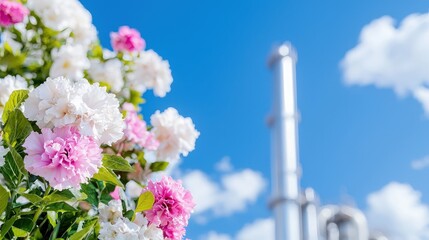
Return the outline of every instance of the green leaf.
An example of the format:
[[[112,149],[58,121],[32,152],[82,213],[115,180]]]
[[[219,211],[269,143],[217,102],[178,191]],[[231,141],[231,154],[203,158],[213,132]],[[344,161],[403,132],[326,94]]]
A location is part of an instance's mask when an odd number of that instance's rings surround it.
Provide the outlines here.
[[[58,216],[57,212],[53,211],[47,211],[47,217],[51,225],[55,228],[57,224],[56,222],[58,217]]]
[[[17,220],[16,220],[12,227],[12,230],[15,235],[20,237],[24,237],[28,235],[31,231],[33,228],[34,224],[32,220],[28,218],[22,218]]]
[[[14,215],[16,216],[13,216],[8,220],[1,226],[0,239],[4,239],[3,238],[8,232],[12,226],[15,222],[15,221],[19,219],[21,217],[18,215]]]
[[[68,239],[73,240],[81,240],[85,238],[88,234],[92,232],[93,229],[95,224],[98,221],[91,221],[86,227],[75,233]]]
[[[143,151],[139,151],[141,152],[137,152],[137,158],[143,169],[145,168],[147,162],[145,158],[144,153]]]
[[[0,215],[4,212],[7,207],[10,196],[10,194],[8,190],[6,189],[1,185],[0,186]]]
[[[140,212],[152,209],[155,199],[153,194],[149,191],[145,191],[147,192],[142,193],[138,199],[136,207],[135,212]]]
[[[45,207],[45,210],[49,211],[64,212],[73,212],[78,211],[75,208],[64,202],[57,202],[59,203],[54,203],[49,205]]]
[[[113,184],[121,187],[124,188],[124,186],[113,171],[108,169],[103,166],[99,169],[99,172],[92,177],[97,180],[109,182]]]
[[[130,97],[129,102],[136,106],[138,106],[140,104],[144,103],[144,100],[141,95],[143,95],[139,92],[134,90],[130,90]]]
[[[23,159],[22,158],[13,147],[9,147],[9,152],[5,157],[5,163],[2,169],[2,172],[8,186],[11,187],[16,188],[21,182],[23,178],[23,176],[27,174],[27,172],[24,167]]]
[[[23,114],[19,109],[15,109],[15,110],[9,113],[7,122],[6,122],[3,130],[4,132],[4,138],[6,142],[10,147],[15,147],[13,146],[19,145],[25,140],[27,136],[31,133],[32,129],[30,122],[25,118]]]
[[[26,58],[26,55],[19,52],[15,53],[14,53],[12,48],[10,44],[6,42],[5,42],[1,53],[0,56],[0,65],[2,65],[6,66],[10,69],[16,68],[21,66],[24,62]]]
[[[14,111],[14,110],[19,108],[22,103],[28,98],[28,95],[29,91],[27,90],[16,90],[14,91],[13,91],[9,98],[4,107],[2,118],[2,121],[5,123],[7,120],[9,113],[10,112]]]
[[[170,162],[160,161],[156,161],[158,162],[153,162],[150,166],[151,171],[154,172],[163,171],[168,167],[169,163]]]
[[[14,147],[10,147],[9,150],[9,151],[16,166],[21,173],[25,175],[27,174],[27,172],[25,168],[23,159],[20,154],[16,151]]]
[[[68,190],[65,190],[61,191],[55,192],[43,198],[43,202],[47,204],[66,201],[73,199],[74,199],[74,195]]]
[[[105,154],[103,157],[103,166],[109,169],[126,172],[133,172],[134,170],[128,162],[128,161],[121,157],[122,156],[113,155],[109,155]]]
[[[23,193],[19,193],[19,194],[27,199],[32,203],[34,204],[36,203],[40,203],[38,202],[42,201],[42,198],[39,196],[35,194]]]
[[[96,207],[99,205],[99,201],[98,196],[97,189],[92,182],[92,181],[86,184],[81,184],[82,191],[87,195],[86,201],[95,207]]]
[[[133,220],[132,219],[135,214],[136,213],[132,210],[128,210],[124,215],[124,217],[128,218],[129,220]]]
[[[15,236],[18,237],[26,237],[28,233],[27,231],[17,228],[13,226],[12,225],[12,230]]]

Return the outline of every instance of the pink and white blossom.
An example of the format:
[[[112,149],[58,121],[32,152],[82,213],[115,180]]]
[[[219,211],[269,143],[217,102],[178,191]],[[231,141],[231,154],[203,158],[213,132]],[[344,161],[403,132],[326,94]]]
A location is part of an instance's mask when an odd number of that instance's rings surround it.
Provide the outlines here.
[[[34,121],[41,128],[50,128],[67,126],[69,125],[77,127],[81,134],[87,136],[91,136],[100,143],[110,144],[117,141],[122,138],[124,125],[122,115],[119,110],[119,102],[113,94],[106,93],[106,87],[100,87],[98,83],[90,84],[86,79],[82,79],[75,81],[61,77],[56,78],[49,78],[42,84],[31,92],[24,103],[25,109],[24,114],[29,120]]]
[[[125,124],[123,144],[130,143],[137,146],[142,147],[148,150],[156,150],[160,143],[155,139],[154,133],[147,131],[147,126],[145,121],[141,119],[137,112],[137,109],[133,105],[129,103],[124,103],[123,108],[126,112],[126,116],[124,120]]]
[[[120,27],[118,32],[113,32],[110,34],[112,47],[116,51],[137,52],[142,51],[145,47],[145,42],[138,31],[135,29],[131,28],[127,26],[123,26],[121,27]]]
[[[153,208],[145,212],[146,216],[150,224],[153,224],[164,231],[164,237],[168,240],[181,240],[185,234],[185,228],[188,224],[191,213],[195,205],[190,192],[184,189],[180,181],[176,181],[169,177],[164,176],[161,181],[155,182],[149,181],[146,191],[152,192],[155,198]]]
[[[7,0],[1,0],[0,3],[0,26],[4,27],[8,27],[14,24],[23,22],[24,18],[28,16],[29,12],[29,10],[24,6],[21,3]]]
[[[101,165],[102,155],[102,150],[93,138],[81,135],[77,129],[72,127],[65,127],[61,128],[55,128],[54,130],[43,128],[41,134],[34,132],[30,134],[23,145],[27,155],[24,159],[25,168],[32,174],[45,178],[54,189],[61,190],[71,188],[75,188],[79,189],[81,183],[86,183],[98,170]]]

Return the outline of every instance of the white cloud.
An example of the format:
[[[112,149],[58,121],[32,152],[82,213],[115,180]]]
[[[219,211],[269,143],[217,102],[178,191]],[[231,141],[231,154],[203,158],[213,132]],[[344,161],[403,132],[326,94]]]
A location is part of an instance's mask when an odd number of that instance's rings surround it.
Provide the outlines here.
[[[426,156],[420,159],[415,160],[411,162],[411,167],[416,170],[419,170],[429,167],[429,156]]]
[[[203,240],[232,240],[232,238],[228,235],[224,234],[220,234],[216,232],[212,231],[210,232],[205,236],[200,239]]]
[[[266,219],[261,219],[257,220],[252,223],[245,226],[239,231],[236,237],[236,240],[273,240],[275,239],[275,229],[274,220],[270,218]]]
[[[371,229],[380,231],[387,235],[390,240],[429,240],[429,208],[421,202],[421,193],[413,189],[410,185],[393,182],[390,183],[380,190],[369,195],[367,199],[368,208],[367,213],[368,221]]]
[[[231,164],[231,160],[229,156],[225,156],[217,163],[216,163],[215,167],[217,171],[222,172],[229,172],[233,170],[233,165]]]
[[[373,85],[383,88],[392,88],[397,94],[402,96],[410,93],[419,101],[423,104],[425,111],[429,114],[429,38],[429,13],[425,14],[412,14],[408,16],[396,27],[394,21],[391,17],[387,16],[382,17],[373,21],[362,29],[360,36],[359,44],[352,49],[348,51],[341,63],[344,73],[345,82],[348,84],[359,85]]]
[[[275,240],[275,229],[274,220],[270,218],[265,219],[258,219],[251,223],[246,225],[241,229],[237,233],[235,239],[226,234],[222,234],[212,231],[205,236],[200,239],[205,240],[233,240],[231,239],[238,240]]]
[[[219,185],[211,180],[206,174],[198,170],[190,172],[182,177],[183,185],[189,190],[190,190],[196,203],[196,206],[194,212],[197,214],[201,213],[215,207],[218,201],[216,197],[221,190]]]
[[[211,212],[217,216],[226,216],[239,211],[244,211],[248,205],[254,203],[263,191],[265,189],[266,183],[261,173],[248,169],[243,169],[245,170],[224,174],[221,178],[220,184],[212,180],[204,173],[198,170],[192,171],[182,177],[183,183],[186,188],[190,190],[194,197],[196,203],[195,214],[201,214],[207,212]]]

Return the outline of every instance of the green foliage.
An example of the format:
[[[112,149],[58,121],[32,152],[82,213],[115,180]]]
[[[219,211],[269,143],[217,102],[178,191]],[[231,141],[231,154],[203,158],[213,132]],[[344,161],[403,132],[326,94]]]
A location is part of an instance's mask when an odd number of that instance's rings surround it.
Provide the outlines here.
[[[140,92],[136,91],[131,89],[130,91],[130,95],[129,102],[136,106],[138,106],[140,104],[144,103],[145,101],[142,97]]]
[[[108,169],[126,172],[133,172],[134,170],[128,162],[128,161],[121,157],[122,156],[104,154],[103,157],[102,162],[103,160],[103,166],[107,168]]]
[[[10,195],[9,191],[4,188],[4,187],[0,185],[0,216],[6,209],[9,201]]]
[[[159,161],[151,163],[150,168],[152,172],[164,171],[168,166],[169,164],[169,162],[162,161]]]
[[[15,109],[14,111],[8,113],[7,121],[4,126],[3,133],[4,131],[4,135],[3,137],[8,146],[12,147],[18,145],[22,145],[23,142],[30,133],[31,133],[32,129],[30,122],[25,118],[23,114],[19,109]]]
[[[147,192],[142,193],[139,198],[138,198],[136,207],[135,212],[139,212],[146,211],[152,209],[155,199],[153,194],[149,191],[145,191]]]
[[[113,184],[121,187],[124,188],[124,186],[115,173],[111,170],[106,168],[107,167],[102,166],[99,170],[99,172],[92,177],[97,180],[109,182]]]
[[[90,221],[84,228],[77,232],[72,235],[69,239],[72,240],[81,240],[85,238],[88,234],[90,234],[94,227],[97,222],[98,219],[93,219],[95,220]]]
[[[25,171],[23,160],[22,158],[13,147],[9,147],[9,151],[6,155],[5,158],[5,162],[4,166],[0,169],[8,187],[11,189],[15,189],[19,186],[23,179],[27,174],[26,169]]]
[[[26,54],[25,53],[15,52],[13,50],[9,43],[5,42],[2,49],[0,51],[0,65],[6,66],[9,69],[17,68],[23,65],[24,62],[26,58]]]
[[[3,123],[4,122],[7,122],[8,117],[10,112],[12,112],[20,107],[20,106],[28,97],[28,90],[15,90],[10,96],[4,107],[2,118]]]
[[[64,190],[62,191],[56,191],[49,195],[44,197],[43,199],[43,203],[45,204],[49,204],[53,203],[66,201],[73,200],[75,196],[68,190]]]

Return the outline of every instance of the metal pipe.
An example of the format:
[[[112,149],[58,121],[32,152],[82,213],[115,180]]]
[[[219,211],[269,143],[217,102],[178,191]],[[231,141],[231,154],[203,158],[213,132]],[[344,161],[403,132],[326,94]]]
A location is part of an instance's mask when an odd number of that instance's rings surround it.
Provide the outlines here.
[[[307,188],[303,193],[302,213],[302,217],[303,239],[306,240],[318,240],[319,236],[318,229],[317,214],[317,201],[315,191],[311,188]]]
[[[273,115],[271,119],[272,138],[273,144],[272,154],[273,198],[270,205],[275,215],[275,232],[276,240],[302,240],[301,217],[301,211],[299,181],[298,133],[298,115],[296,97],[295,65],[297,60],[296,52],[290,43],[284,43],[275,49],[270,59],[270,66],[274,72],[274,94]]]
[[[368,240],[369,236],[367,223],[364,214],[358,209],[346,206],[339,206],[329,205],[324,207],[320,210],[319,217],[319,228],[321,235],[324,239],[330,239],[329,225],[335,224],[339,231],[339,239],[344,240]]]

